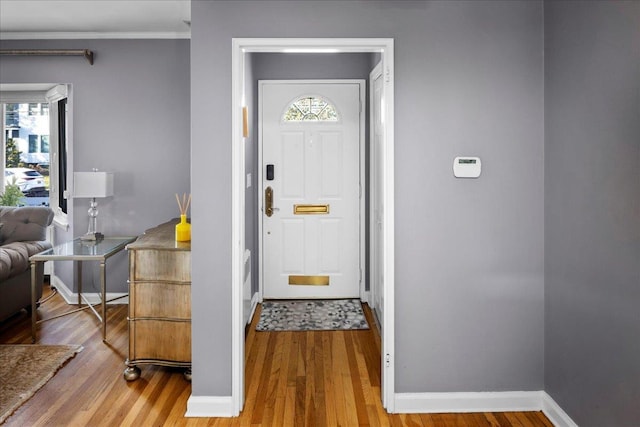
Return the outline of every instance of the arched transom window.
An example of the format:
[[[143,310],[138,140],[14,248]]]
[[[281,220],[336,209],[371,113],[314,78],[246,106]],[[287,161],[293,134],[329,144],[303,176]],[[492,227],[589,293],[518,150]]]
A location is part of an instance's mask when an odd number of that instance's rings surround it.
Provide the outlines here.
[[[306,96],[298,99],[289,105],[281,119],[285,122],[317,121],[332,122],[336,122],[339,120],[337,111],[334,105],[325,99],[314,96]]]

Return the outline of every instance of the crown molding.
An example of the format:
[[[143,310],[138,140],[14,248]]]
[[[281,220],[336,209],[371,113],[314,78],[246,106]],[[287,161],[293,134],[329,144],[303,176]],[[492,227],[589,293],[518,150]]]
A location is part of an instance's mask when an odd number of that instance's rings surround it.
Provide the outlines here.
[[[93,39],[191,39],[191,34],[190,30],[185,32],[0,32],[0,40],[38,40],[61,39],[67,40],[78,39],[86,40]]]

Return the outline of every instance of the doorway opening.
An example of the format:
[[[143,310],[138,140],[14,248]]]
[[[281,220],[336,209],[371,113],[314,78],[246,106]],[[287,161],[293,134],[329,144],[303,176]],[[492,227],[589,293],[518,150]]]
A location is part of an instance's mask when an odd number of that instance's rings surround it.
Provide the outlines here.
[[[243,292],[246,287],[246,261],[248,257],[245,236],[253,230],[246,230],[245,190],[253,180],[246,173],[246,153],[245,140],[247,133],[247,85],[252,84],[246,79],[250,66],[249,54],[257,52],[268,53],[379,53],[384,77],[381,89],[380,106],[382,127],[380,167],[377,171],[380,175],[371,191],[375,191],[384,213],[380,218],[380,256],[381,267],[379,271],[382,310],[383,316],[379,319],[381,328],[381,373],[382,379],[381,396],[382,404],[388,412],[394,412],[394,327],[393,322],[394,292],[394,137],[393,101],[394,97],[394,80],[393,39],[233,39],[232,62],[232,276],[232,388],[230,415],[238,415],[244,406],[244,354],[246,307]]]

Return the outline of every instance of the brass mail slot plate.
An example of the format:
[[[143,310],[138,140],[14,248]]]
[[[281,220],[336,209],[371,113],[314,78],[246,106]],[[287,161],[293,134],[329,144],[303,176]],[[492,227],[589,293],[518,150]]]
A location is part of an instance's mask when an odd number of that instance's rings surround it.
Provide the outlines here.
[[[324,205],[310,204],[295,204],[294,207],[294,214],[297,215],[321,214],[328,214],[330,205],[328,204]]]
[[[330,276],[325,276],[303,275],[289,275],[289,285],[300,285],[323,286],[328,286],[330,282]]]

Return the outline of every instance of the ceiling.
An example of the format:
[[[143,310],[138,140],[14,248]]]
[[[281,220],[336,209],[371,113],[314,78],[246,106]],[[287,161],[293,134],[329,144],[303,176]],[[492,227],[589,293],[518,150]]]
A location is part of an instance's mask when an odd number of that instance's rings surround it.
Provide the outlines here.
[[[17,0],[0,0],[0,39],[86,38],[190,38],[190,0]]]

